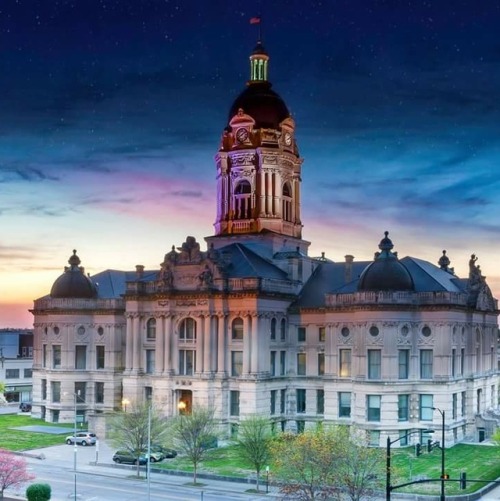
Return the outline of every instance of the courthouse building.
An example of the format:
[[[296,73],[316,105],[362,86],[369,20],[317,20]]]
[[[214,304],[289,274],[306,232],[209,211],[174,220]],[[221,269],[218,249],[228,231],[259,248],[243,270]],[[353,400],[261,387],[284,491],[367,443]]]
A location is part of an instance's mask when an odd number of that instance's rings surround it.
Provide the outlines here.
[[[446,445],[465,440],[482,440],[494,424],[498,405],[497,304],[473,255],[469,262],[469,277],[456,277],[446,252],[436,248],[436,264],[413,257],[397,256],[398,235],[388,234],[383,227],[374,230],[373,261],[358,262],[349,254],[340,261],[308,256],[309,243],[302,238],[301,191],[302,165],[295,134],[295,123],[284,101],[272,88],[268,78],[269,58],[260,41],[250,57],[250,81],[231,106],[215,159],[215,230],[202,245],[192,236],[166,250],[159,249],[159,266],[153,269],[109,270],[88,277],[75,250],[63,274],[56,279],[49,294],[34,301],[34,369],[33,414],[51,422],[73,422],[75,394],[78,421],[89,421],[109,412],[150,399],[168,415],[175,415],[183,407],[214,405],[223,433],[231,434],[243,417],[256,413],[268,416],[276,429],[299,431],[320,422],[354,425],[367,430],[372,445],[383,445],[387,437],[404,436],[409,430],[441,429],[441,411],[446,413]],[[426,440],[416,433],[415,441]]]

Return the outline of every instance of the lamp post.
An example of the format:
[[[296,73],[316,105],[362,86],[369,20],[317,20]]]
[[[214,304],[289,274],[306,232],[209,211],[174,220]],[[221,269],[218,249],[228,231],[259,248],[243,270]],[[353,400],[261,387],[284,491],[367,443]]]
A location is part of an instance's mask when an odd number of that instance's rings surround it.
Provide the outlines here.
[[[74,435],[73,439],[74,443],[74,500],[78,499],[77,498],[77,449],[78,451],[77,444],[77,399],[79,396],[79,392],[73,392],[74,402]]]
[[[147,464],[146,468],[147,482],[147,500],[150,501],[151,492],[150,481],[150,476],[151,470],[150,472],[151,452],[151,402],[148,407],[148,417],[147,440]]]
[[[266,474],[266,494],[268,494],[269,490],[269,470],[270,470],[269,466],[266,466],[266,470],[265,468]]]
[[[441,488],[440,501],[445,501],[445,411],[435,407],[433,407],[433,410],[437,410],[441,415],[442,421],[442,430],[441,451]]]
[[[390,436],[387,437],[386,456],[386,501],[390,501],[392,488],[391,483],[391,445],[413,434],[421,432],[426,433],[431,433],[434,431],[427,429],[418,429],[410,432],[391,441]]]

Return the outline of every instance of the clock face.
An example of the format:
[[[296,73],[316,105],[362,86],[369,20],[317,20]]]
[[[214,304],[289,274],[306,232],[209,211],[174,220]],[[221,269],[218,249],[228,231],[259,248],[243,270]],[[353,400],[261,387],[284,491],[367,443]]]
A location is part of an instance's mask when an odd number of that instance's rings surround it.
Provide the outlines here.
[[[287,146],[290,146],[292,143],[292,137],[290,133],[288,132],[286,132],[284,136],[284,141]]]
[[[237,141],[241,143],[245,142],[248,138],[248,130],[244,128],[238,128],[236,132],[236,137]]]

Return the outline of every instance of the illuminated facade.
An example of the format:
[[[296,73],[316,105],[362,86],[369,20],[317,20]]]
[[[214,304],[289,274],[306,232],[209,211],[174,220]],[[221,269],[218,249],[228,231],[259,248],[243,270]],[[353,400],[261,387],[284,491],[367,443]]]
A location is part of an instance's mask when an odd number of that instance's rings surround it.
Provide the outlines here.
[[[255,413],[268,415],[276,429],[299,431],[318,422],[353,424],[366,429],[374,446],[384,444],[388,434],[394,437],[413,429],[440,428],[440,416],[433,408],[447,412],[447,445],[464,439],[480,440],[493,425],[492,410],[498,409],[497,328],[497,304],[472,256],[469,277],[457,278],[444,251],[437,266],[413,257],[399,259],[386,232],[373,261],[357,262],[349,255],[340,263],[308,255],[309,242],[302,239],[301,200],[301,161],[295,135],[295,124],[284,102],[267,81],[269,58],[260,41],[250,57],[251,80],[232,104],[216,157],[216,205],[215,234],[205,238],[204,250],[193,236],[167,253],[158,269],[147,270],[138,265],[135,271],[106,270],[94,276],[86,276],[75,251],[48,296],[34,301],[35,343],[33,413],[50,421],[72,421],[75,392],[80,420],[86,421],[122,407],[122,401],[135,402],[152,399],[168,416],[197,405],[214,405],[223,430],[229,434],[244,416]]]

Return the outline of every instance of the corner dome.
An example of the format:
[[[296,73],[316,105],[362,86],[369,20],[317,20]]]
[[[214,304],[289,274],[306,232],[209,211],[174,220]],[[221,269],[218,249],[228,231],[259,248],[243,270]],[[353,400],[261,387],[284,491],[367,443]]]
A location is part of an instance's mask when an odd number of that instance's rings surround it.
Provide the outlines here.
[[[411,275],[405,266],[399,260],[396,253],[391,252],[393,245],[392,241],[388,238],[388,232],[386,231],[385,236],[381,241],[379,245],[380,252],[376,253],[374,262],[367,266],[361,275],[358,285],[358,291],[414,291],[414,284]]]
[[[73,250],[73,255],[69,258],[68,262],[70,266],[65,268],[64,272],[54,283],[51,289],[50,296],[54,298],[97,298],[97,290],[95,284],[84,274],[84,268],[79,266],[81,261],[76,254],[76,250]]]

